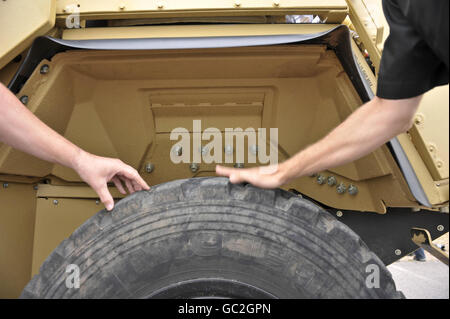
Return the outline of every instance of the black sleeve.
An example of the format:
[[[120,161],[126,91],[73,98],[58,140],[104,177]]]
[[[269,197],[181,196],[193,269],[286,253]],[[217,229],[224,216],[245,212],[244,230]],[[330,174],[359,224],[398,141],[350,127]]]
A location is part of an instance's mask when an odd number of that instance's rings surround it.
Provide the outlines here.
[[[391,0],[383,0],[383,9],[390,28],[390,33],[385,43],[380,66],[377,88],[377,96],[386,99],[401,99],[414,97],[422,94],[436,86],[449,83],[448,58],[448,0],[443,1],[415,1],[403,0],[399,1]],[[446,12],[442,12],[442,6],[447,7]]]

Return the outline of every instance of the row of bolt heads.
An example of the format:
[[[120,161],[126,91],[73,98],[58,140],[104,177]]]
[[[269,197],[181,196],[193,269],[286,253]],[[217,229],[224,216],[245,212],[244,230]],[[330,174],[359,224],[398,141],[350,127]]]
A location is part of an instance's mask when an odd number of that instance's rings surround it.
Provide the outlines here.
[[[49,73],[50,69],[49,65],[45,64],[41,66],[40,73],[44,75]],[[29,100],[29,97],[26,95],[24,95],[19,98],[22,104],[27,105]]]
[[[352,184],[349,185],[348,190],[345,184],[341,182],[341,183],[337,184],[337,179],[333,176],[326,177],[323,175],[319,174],[319,175],[315,174],[311,176],[316,178],[316,180],[319,185],[322,185],[326,183],[330,186],[334,186],[337,185],[336,187],[337,193],[342,194],[346,192],[346,191],[351,195],[356,195],[358,192],[358,187]]]
[[[147,163],[145,167],[145,171],[148,173],[152,173],[154,171],[155,167],[156,166],[152,163]],[[189,169],[190,169],[192,173],[196,173],[199,169],[200,167],[198,163],[192,163],[189,165]],[[244,164],[242,163],[235,163],[234,166],[236,168],[244,168]]]

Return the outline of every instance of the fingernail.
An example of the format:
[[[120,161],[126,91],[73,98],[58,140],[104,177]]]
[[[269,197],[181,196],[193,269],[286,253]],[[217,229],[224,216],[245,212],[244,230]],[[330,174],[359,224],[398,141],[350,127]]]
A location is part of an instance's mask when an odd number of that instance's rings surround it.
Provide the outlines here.
[[[113,209],[113,205],[111,204],[107,204],[106,207],[107,210],[110,211]]]

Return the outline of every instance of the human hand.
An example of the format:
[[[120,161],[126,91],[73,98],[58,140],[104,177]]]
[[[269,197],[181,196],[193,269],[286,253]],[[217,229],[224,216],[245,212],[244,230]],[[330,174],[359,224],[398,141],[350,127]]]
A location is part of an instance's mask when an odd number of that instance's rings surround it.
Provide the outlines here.
[[[245,169],[241,168],[233,168],[216,165],[216,174],[220,176],[224,176],[229,178],[230,182],[234,184],[239,183],[246,182],[250,183],[255,186],[263,188],[275,188],[279,187],[287,182],[287,176],[285,171],[285,167],[280,164]]]
[[[117,159],[102,157],[91,154],[81,150],[73,163],[73,168],[88,185],[93,188],[108,211],[112,210],[114,206],[114,201],[107,187],[107,182],[112,181],[121,194],[126,194],[122,181],[126,186],[130,194],[142,190],[147,190],[150,188],[147,184],[141,177],[135,169],[128,165],[124,164],[121,160]]]

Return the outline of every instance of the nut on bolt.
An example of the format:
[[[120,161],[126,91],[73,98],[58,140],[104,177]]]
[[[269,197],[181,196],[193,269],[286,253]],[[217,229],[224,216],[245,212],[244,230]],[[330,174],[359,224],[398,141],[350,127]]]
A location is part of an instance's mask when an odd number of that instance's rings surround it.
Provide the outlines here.
[[[149,173],[153,172],[154,168],[154,164],[152,163],[147,163],[145,167],[145,171],[148,173]]]
[[[336,185],[337,181],[335,177],[333,176],[329,176],[327,179],[327,183],[329,186],[333,186]]]
[[[199,165],[196,163],[191,163],[189,167],[192,173],[196,173],[199,169]]]
[[[20,97],[20,100],[22,104],[27,105],[28,101],[29,101],[29,97],[26,95],[24,95]]]
[[[50,69],[49,65],[45,64],[41,66],[40,70],[40,74],[47,74],[49,73],[49,69]]]
[[[317,183],[320,185],[324,184],[326,181],[326,180],[325,176],[321,175],[318,175],[316,179]]]
[[[442,225],[438,225],[437,228],[438,231],[441,232],[444,230],[444,226]]]
[[[351,184],[350,184],[348,189],[348,193],[351,195],[356,195],[358,193],[358,189],[355,185]]]
[[[344,183],[341,182],[336,188],[337,192],[340,194],[341,194],[345,193],[347,189]]]
[[[400,249],[396,249],[394,252],[396,256],[397,255],[398,256],[402,254],[401,250]]]

